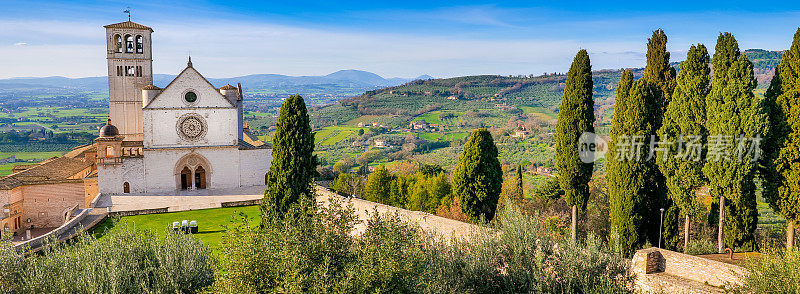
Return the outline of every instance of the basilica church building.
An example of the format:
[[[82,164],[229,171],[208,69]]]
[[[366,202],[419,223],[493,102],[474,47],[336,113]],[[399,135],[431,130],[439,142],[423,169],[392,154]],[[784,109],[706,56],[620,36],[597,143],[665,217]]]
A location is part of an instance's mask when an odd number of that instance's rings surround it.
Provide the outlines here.
[[[106,26],[110,120],[102,129],[97,140],[97,172],[99,193],[111,195],[134,194],[158,194],[205,189],[214,190],[263,185],[271,160],[271,148],[250,134],[243,117],[243,92],[241,86],[225,85],[217,89],[194,68],[190,57],[186,66],[174,80],[162,89],[153,85],[152,69],[151,28],[128,21]]]

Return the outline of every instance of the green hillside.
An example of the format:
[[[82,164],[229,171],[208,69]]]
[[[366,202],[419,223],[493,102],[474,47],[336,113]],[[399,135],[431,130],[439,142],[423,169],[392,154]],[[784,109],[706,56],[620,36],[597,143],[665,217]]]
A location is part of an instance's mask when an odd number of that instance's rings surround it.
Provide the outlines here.
[[[564,74],[547,74],[539,76],[507,76],[487,75],[413,81],[403,85],[370,91],[356,97],[345,99],[336,104],[312,109],[311,114],[316,128],[317,151],[323,166],[331,167],[336,164],[354,169],[362,165],[394,164],[407,161],[441,164],[446,168],[452,168],[469,133],[476,128],[485,127],[490,129],[498,144],[504,163],[513,164],[525,161],[540,166],[552,167],[554,155],[552,134],[566,78]],[[614,92],[622,70],[601,70],[594,72],[596,110],[601,127],[610,124]],[[373,143],[377,140],[386,142],[388,146],[379,148]],[[641,77],[642,69],[633,69],[636,75]]]

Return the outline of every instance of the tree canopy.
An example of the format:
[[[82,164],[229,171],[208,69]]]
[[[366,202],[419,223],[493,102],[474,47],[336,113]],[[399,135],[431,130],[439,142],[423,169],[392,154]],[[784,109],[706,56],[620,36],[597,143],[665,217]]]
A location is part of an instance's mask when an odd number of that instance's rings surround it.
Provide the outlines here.
[[[473,222],[479,221],[482,217],[489,222],[494,216],[502,187],[503,174],[498,157],[498,150],[489,131],[483,128],[473,131],[464,147],[453,176],[453,185],[454,195],[459,199],[462,210]]]

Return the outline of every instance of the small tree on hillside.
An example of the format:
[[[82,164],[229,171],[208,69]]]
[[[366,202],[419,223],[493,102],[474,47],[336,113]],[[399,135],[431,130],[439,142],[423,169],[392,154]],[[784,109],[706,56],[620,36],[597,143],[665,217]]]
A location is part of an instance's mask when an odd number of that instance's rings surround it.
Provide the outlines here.
[[[496,210],[502,186],[503,174],[498,157],[498,151],[488,130],[482,128],[473,132],[464,147],[453,176],[453,186],[454,194],[459,200],[462,211],[474,222],[479,221],[483,216],[487,222],[492,219]]]
[[[313,154],[314,148],[314,134],[311,129],[306,106],[302,97],[298,95],[293,95],[285,101],[280,110],[275,133],[273,138],[272,163],[267,175],[267,186],[264,199],[264,207],[270,206],[284,212],[288,211],[289,207],[301,197],[313,198],[314,194],[312,184],[316,173],[317,159]]]
[[[593,86],[591,67],[589,56],[586,50],[581,50],[577,54],[568,72],[564,92],[559,110],[556,126],[556,165],[559,175],[560,186],[565,192],[565,199],[572,208],[572,239],[576,242],[577,234],[577,216],[578,209],[585,210],[589,196],[588,182],[590,181],[593,169],[593,162],[583,162],[579,156],[578,141],[582,133],[594,133],[594,102],[592,94]]]
[[[514,185],[515,183],[514,196],[514,201],[518,202],[524,200],[524,185],[523,168],[522,164],[518,164],[515,174],[515,180]]]
[[[395,203],[391,203],[390,199],[391,185],[395,178],[383,165],[379,165],[375,170],[368,178],[365,186],[364,195],[364,199],[371,201],[385,204],[396,205]]]
[[[696,190],[705,183],[705,178],[702,172],[703,164],[702,159],[707,133],[704,124],[706,120],[705,98],[710,90],[710,70],[709,66],[710,58],[704,44],[692,45],[687,55],[687,60],[681,63],[681,70],[678,76],[678,83],[670,103],[667,107],[662,126],[659,131],[659,137],[664,141],[672,142],[668,147],[668,152],[658,154],[658,165],[666,179],[666,184],[669,189],[669,195],[685,217],[684,230],[684,251],[688,247],[690,218],[697,211]]]

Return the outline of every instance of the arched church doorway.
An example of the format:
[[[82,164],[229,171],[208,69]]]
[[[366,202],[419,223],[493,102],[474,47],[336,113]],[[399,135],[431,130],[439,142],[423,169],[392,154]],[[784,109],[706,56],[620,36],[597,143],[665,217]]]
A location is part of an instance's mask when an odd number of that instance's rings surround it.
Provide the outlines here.
[[[123,187],[123,193],[130,193],[130,186],[128,182],[124,182]]]
[[[195,170],[194,176],[195,184],[195,188],[200,189],[205,189],[206,187],[206,174],[205,170],[202,166],[198,166]]]
[[[199,154],[193,152],[183,156],[183,157],[176,162],[174,172],[176,184],[176,189],[183,190],[205,189],[214,188],[213,185],[214,170],[210,163],[206,158]]]
[[[180,175],[180,184],[181,190],[185,190],[190,188],[188,187],[191,187],[191,170],[187,167],[185,167],[181,170]]]

